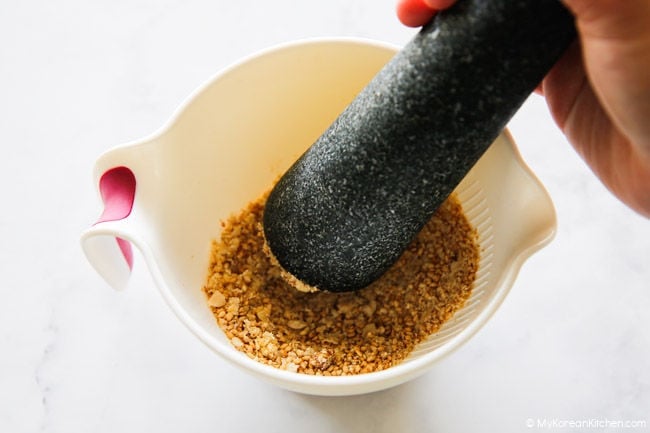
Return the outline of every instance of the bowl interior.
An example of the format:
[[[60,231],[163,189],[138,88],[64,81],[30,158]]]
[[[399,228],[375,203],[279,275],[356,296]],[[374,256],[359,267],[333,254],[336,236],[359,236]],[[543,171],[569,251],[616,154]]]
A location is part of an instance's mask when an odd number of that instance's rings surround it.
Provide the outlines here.
[[[372,373],[361,379],[339,378],[317,378],[280,371],[255,362],[233,349],[215,322],[201,289],[206,277],[211,241],[219,236],[221,222],[261,194],[310,146],[395,52],[393,48],[374,43],[345,40],[329,40],[288,45],[253,57],[221,73],[195,93],[161,132],[142,142],[115,149],[98,162],[97,174],[119,163],[131,167],[137,178],[136,199],[130,220],[133,230],[132,240],[141,251],[162,293],[174,311],[202,340],[230,360],[279,384],[298,391],[329,394],[349,394],[379,389],[399,383],[422,371],[426,365],[456,347],[480,327],[503,299],[524,259],[551,238],[555,222],[553,208],[546,192],[521,161],[508,134],[502,134],[456,190],[467,214],[479,232],[482,258],[476,287],[467,304],[436,334],[420,345],[405,362],[387,372]]]

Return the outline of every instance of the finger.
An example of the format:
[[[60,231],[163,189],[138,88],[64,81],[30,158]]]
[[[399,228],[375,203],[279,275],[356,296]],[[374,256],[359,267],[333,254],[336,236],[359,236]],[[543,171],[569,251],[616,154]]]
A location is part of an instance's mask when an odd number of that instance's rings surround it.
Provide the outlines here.
[[[580,44],[576,41],[570,45],[567,50],[549,72],[542,82],[542,90],[550,109],[552,116],[560,128],[564,131],[567,120],[571,112],[575,110],[575,102],[584,86],[588,84],[585,71],[582,62],[582,54]]]
[[[456,3],[456,0],[423,0],[426,5],[430,8],[436,10],[442,10],[446,9],[450,7],[455,3]]]
[[[397,14],[398,18],[404,25],[412,27],[418,27],[427,23],[435,15],[436,11],[425,4],[423,0],[399,0],[397,4]]]

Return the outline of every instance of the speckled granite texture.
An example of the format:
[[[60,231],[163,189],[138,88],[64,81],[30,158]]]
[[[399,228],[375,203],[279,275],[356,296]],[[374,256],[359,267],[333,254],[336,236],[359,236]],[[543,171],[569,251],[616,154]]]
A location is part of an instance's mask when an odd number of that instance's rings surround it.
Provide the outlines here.
[[[319,139],[284,175],[269,197],[264,218],[265,235],[272,251],[283,267],[307,284],[331,291],[357,290],[375,280],[397,259],[407,245],[485,151],[573,39],[575,30],[572,17],[557,0],[462,0],[424,27],[368,85]]]

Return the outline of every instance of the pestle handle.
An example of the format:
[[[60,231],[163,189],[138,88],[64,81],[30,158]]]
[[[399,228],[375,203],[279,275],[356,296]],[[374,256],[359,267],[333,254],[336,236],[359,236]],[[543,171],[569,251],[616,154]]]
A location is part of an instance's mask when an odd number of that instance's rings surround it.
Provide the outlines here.
[[[359,289],[374,281],[390,267],[494,140],[575,37],[574,19],[558,0],[460,0],[454,7],[439,14],[414,37],[374,78],[324,133],[281,178],[268,198],[263,223],[267,245],[282,267],[304,283],[328,291],[347,291]]]

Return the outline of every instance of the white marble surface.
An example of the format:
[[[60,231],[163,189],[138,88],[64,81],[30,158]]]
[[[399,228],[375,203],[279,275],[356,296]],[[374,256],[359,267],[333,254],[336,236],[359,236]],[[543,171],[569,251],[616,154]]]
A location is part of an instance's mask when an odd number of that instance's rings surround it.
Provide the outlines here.
[[[529,418],[561,431],[620,431],[611,425],[575,428],[560,421],[602,420],[645,421],[645,425],[628,431],[650,431],[650,222],[626,209],[603,188],[556,130],[540,97],[532,97],[510,125],[524,157],[550,191],[557,208],[560,229],[553,243],[526,263],[508,298],[487,326],[467,344],[419,379],[387,391],[348,398],[317,398],[287,392],[247,376],[209,351],[182,326],[162,300],[138,255],[129,289],[118,294],[107,287],[84,260],[78,242],[80,231],[95,219],[100,210],[90,176],[95,157],[114,145],[146,135],[164,123],[180,102],[196,87],[221,68],[246,55],[281,42],[313,36],[363,36],[403,45],[414,34],[395,20],[393,0],[355,0],[250,2],[182,0],[56,0],[2,0],[0,7],[0,181],[2,208],[0,223],[0,432],[327,432],[526,432]]]

